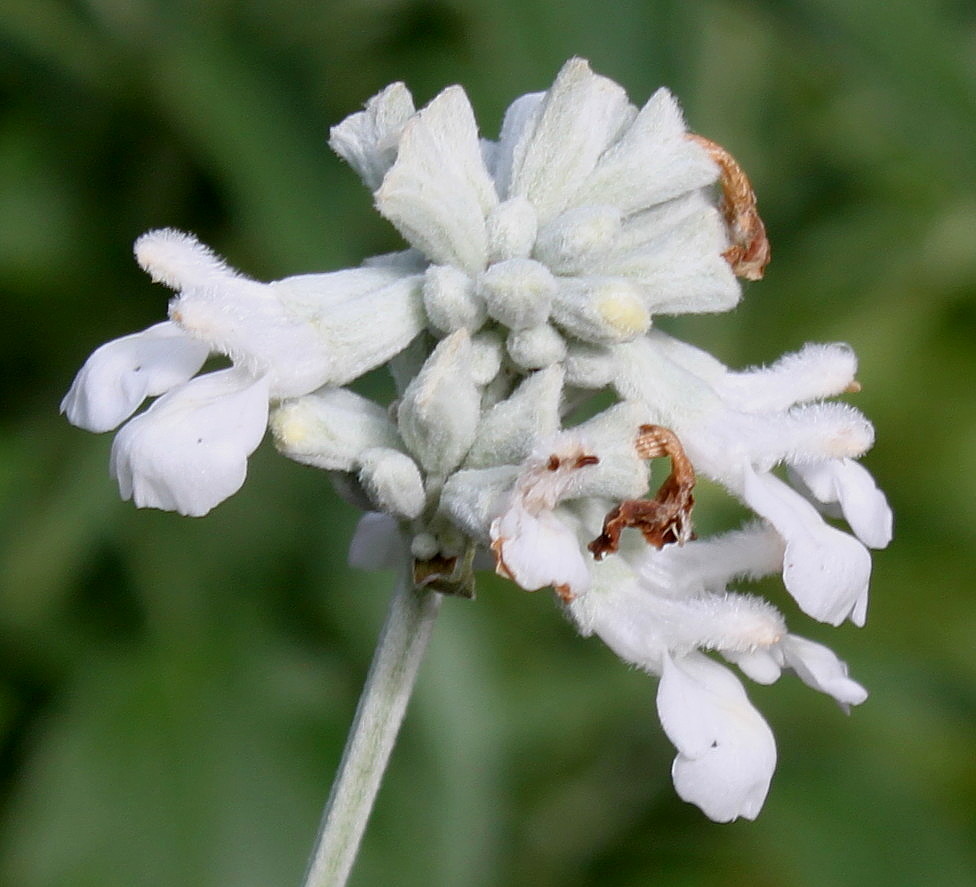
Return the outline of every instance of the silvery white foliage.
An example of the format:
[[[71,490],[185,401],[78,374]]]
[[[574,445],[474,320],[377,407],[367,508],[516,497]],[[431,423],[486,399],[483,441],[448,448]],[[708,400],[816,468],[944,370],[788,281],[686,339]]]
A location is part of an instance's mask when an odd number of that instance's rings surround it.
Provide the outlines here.
[[[778,572],[803,611],[823,622],[865,621],[870,548],[888,544],[892,518],[883,495],[857,459],[873,444],[873,428],[857,410],[827,399],[855,388],[856,358],[846,345],[808,345],[769,366],[734,372],[710,355],[655,328],[655,315],[728,310],[740,296],[727,224],[715,201],[720,170],[702,143],[689,138],[677,101],[663,88],[638,109],[619,86],[572,58],[548,90],[518,98],[507,110],[497,142],[481,138],[465,91],[451,86],[418,111],[404,84],[393,84],[332,130],[330,144],[372,190],[377,208],[407,240],[407,250],[366,260],[360,268],[259,283],[236,272],[190,236],[163,230],[139,238],[136,257],[149,274],[175,291],[168,321],[101,347],[85,364],[61,406],[72,422],[98,432],[117,427],[148,398],[159,398],[118,432],[111,463],[122,492],[138,504],[201,515],[237,490],[269,420],[278,450],[294,460],[328,471],[345,497],[367,509],[351,544],[350,561],[358,567],[388,568],[413,558],[416,576],[444,591],[470,589],[470,565],[487,564],[526,590],[553,586],[582,635],[597,635],[622,658],[659,678],[657,708],[664,731],[678,750],[672,774],[678,793],[718,821],[756,817],[777,762],[773,735],[725,660],[757,683],[773,683],[785,670],[847,707],[867,697],[829,648],[789,633],[781,612],[756,596],[733,591],[734,584]],[[691,501],[673,500],[680,460],[692,471],[720,483],[759,517],[739,530],[692,542],[686,523],[654,525]],[[385,406],[343,387],[383,363],[393,374],[397,397]],[[652,548],[631,528],[606,544],[606,519],[626,506],[651,517],[630,522],[664,547]],[[649,502],[650,462],[666,439],[675,473]],[[597,392],[611,392],[613,403],[580,422],[574,409]],[[196,376],[211,353],[230,358],[232,368]],[[854,535],[824,521],[823,515],[846,520]]]

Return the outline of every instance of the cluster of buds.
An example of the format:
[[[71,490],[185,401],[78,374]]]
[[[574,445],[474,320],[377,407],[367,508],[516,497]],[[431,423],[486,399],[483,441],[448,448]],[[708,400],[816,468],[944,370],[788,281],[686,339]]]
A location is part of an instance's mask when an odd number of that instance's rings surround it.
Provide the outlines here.
[[[774,682],[784,669],[848,707],[867,695],[828,648],[789,633],[781,613],[759,597],[728,590],[729,582],[778,573],[804,613],[829,624],[865,621],[871,549],[887,545],[892,527],[887,503],[857,459],[872,445],[873,428],[855,408],[825,399],[857,389],[855,355],[844,345],[809,345],[767,367],[738,371],[652,326],[653,315],[725,311],[741,297],[738,277],[761,278],[769,249],[748,180],[724,149],[687,131],[675,99],[663,88],[637,109],[620,87],[576,58],[563,67],[549,91],[522,96],[508,108],[498,141],[482,140],[464,90],[450,86],[418,112],[403,84],[393,84],[332,130],[330,144],[373,191],[376,207],[402,234],[410,248],[367,260],[358,268],[260,283],[237,273],[189,234],[153,231],[136,241],[135,257],[152,278],[175,290],[167,321],[100,347],[82,368],[61,407],[71,422],[96,432],[117,428],[110,465],[123,497],[143,505],[201,516],[241,488],[249,458],[269,427],[281,453],[329,472],[342,494],[366,510],[352,542],[351,560],[366,568],[411,563],[416,585],[472,596],[475,569],[486,564],[528,591],[550,586],[583,635],[597,634],[622,658],[660,678],[657,700],[662,727],[678,751],[672,774],[678,793],[717,821],[758,814],[777,759],[773,735],[722,658],[759,683]],[[724,486],[758,517],[740,529],[712,538],[696,539],[692,524],[693,487],[699,474]],[[398,394],[390,405],[377,404],[345,386],[384,363],[391,370]],[[651,460],[669,457],[668,477],[651,485]],[[229,359],[231,367],[197,375],[212,354]],[[852,534],[825,522],[823,515],[845,518]]]

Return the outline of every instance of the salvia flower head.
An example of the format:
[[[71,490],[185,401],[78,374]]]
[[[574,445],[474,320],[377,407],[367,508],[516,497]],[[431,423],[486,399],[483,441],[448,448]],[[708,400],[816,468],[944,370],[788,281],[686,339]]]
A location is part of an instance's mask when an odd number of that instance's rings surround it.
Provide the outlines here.
[[[729,666],[764,684],[787,670],[847,708],[867,696],[829,649],[790,633],[779,610],[761,598],[729,589],[735,582],[777,573],[804,613],[830,625],[865,622],[872,549],[886,546],[892,517],[883,495],[856,460],[873,444],[873,428],[859,411],[831,397],[857,390],[855,355],[845,344],[808,345],[767,367],[737,371],[653,326],[654,315],[725,311],[741,297],[738,277],[760,279],[770,252],[747,177],[725,149],[687,130],[676,100],[663,88],[638,109],[615,83],[573,58],[548,91],[519,97],[507,111],[497,142],[481,139],[465,91],[451,86],[418,111],[403,84],[393,84],[332,130],[330,143],[371,188],[377,209],[404,236],[405,251],[370,259],[357,268],[260,283],[234,270],[191,236],[170,230],[152,231],[136,241],[136,259],[151,277],[173,291],[168,320],[102,346],[88,359],[61,405],[71,422],[95,432],[118,428],[110,463],[123,497],[142,505],[201,516],[240,488],[250,456],[269,426],[285,456],[328,471],[343,495],[366,510],[350,550],[355,564],[383,568],[409,557],[415,582],[445,593],[473,595],[475,567],[485,561],[526,591],[550,586],[582,634],[596,634],[623,659],[659,677],[657,705],[663,729],[678,751],[672,772],[678,794],[718,821],[757,816],[777,761],[773,734]],[[712,538],[695,538],[692,513],[697,476],[719,483],[756,514],[743,528]],[[380,364],[392,371],[398,398],[390,405],[374,403],[345,386]],[[210,355],[223,355],[230,367],[200,374]],[[586,413],[587,402],[609,391],[611,406]],[[650,477],[654,460],[669,467],[665,478]],[[851,533],[823,519],[844,519]]]

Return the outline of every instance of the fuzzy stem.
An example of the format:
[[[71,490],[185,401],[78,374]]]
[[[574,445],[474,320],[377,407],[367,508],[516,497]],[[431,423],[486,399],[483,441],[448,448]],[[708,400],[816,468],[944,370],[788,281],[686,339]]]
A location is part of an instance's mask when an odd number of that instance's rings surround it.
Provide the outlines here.
[[[305,879],[305,887],[344,887],[356,858],[359,846],[425,652],[441,601],[441,594],[427,589],[415,589],[406,570],[400,579],[382,630],[320,827],[316,844]]]

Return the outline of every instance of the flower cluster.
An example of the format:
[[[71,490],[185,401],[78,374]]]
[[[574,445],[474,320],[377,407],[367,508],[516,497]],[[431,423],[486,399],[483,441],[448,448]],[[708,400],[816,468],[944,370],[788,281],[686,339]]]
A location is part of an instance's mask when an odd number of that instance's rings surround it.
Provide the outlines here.
[[[250,456],[269,426],[281,453],[329,472],[343,493],[367,511],[353,540],[352,561],[373,568],[410,557],[416,584],[471,595],[474,565],[491,555],[497,571],[527,590],[551,586],[582,633],[599,635],[621,658],[660,677],[657,702],[663,728],[678,750],[673,772],[677,792],[719,821],[758,814],[777,759],[773,736],[731,670],[704,652],[716,653],[757,682],[772,682],[786,669],[847,707],[867,695],[828,648],[790,634],[779,611],[758,597],[727,590],[730,582],[777,572],[805,614],[831,624],[865,621],[871,548],[888,544],[892,521],[885,499],[856,459],[872,445],[873,429],[859,411],[826,398],[856,390],[854,354],[845,345],[809,345],[766,368],[734,372],[704,352],[651,327],[653,315],[726,311],[740,298],[737,276],[759,279],[769,251],[748,181],[722,148],[687,131],[677,104],[665,89],[637,109],[619,86],[574,58],[563,67],[549,91],[520,97],[507,111],[498,141],[481,140],[464,90],[450,86],[418,112],[403,84],[391,85],[332,131],[330,144],[374,192],[376,207],[402,234],[410,248],[349,270],[297,276],[266,284],[243,277],[188,234],[153,231],[136,241],[136,258],[153,279],[175,290],[167,321],[99,348],[80,371],[61,407],[71,422],[96,432],[117,428],[110,464],[123,496],[136,504],[201,516],[240,488]],[[695,539],[690,519],[697,474],[723,485],[758,516],[743,528],[714,538]],[[374,403],[344,386],[384,363],[392,370],[398,397],[389,407]],[[651,459],[669,456],[673,470],[649,497]],[[197,375],[211,354],[229,359],[231,367]],[[595,394],[610,391],[613,404],[586,412]],[[824,521],[823,515],[845,518],[853,536]],[[131,419],[146,398],[157,398]]]

